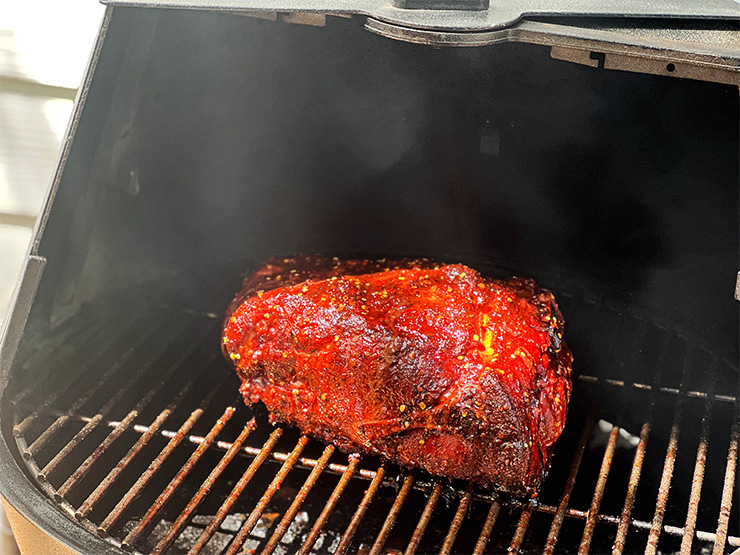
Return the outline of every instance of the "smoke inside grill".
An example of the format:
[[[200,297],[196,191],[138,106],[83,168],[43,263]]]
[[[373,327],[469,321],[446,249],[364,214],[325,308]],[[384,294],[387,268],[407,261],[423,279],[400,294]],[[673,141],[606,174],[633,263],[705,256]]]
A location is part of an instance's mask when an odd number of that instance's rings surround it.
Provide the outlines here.
[[[738,412],[733,364],[682,331],[652,321],[640,312],[601,295],[592,297],[562,291],[557,295],[568,324],[568,340],[576,355],[573,398],[565,432],[557,444],[552,470],[538,498],[526,503],[492,497],[484,490],[414,472],[406,473],[375,458],[344,454],[287,428],[270,426],[262,407],[246,408],[238,395],[238,382],[218,350],[219,318],[180,311],[122,308],[91,325],[83,313],[24,351],[16,364],[45,379],[12,384],[13,433],[22,459],[41,490],[86,529],[129,551],[185,553],[462,553],[647,552],[730,552],[740,546],[737,507],[731,504],[737,494]]]

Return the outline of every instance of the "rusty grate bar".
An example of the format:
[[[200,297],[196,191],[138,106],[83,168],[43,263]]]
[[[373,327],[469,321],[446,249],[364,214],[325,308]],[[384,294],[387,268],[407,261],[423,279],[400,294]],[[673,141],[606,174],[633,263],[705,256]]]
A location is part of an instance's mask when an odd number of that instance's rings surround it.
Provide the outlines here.
[[[80,443],[102,423],[107,415],[127,393],[139,377],[145,374],[154,364],[162,354],[176,342],[173,335],[173,339],[159,346],[157,351],[147,361],[135,371],[128,382],[118,389],[98,411],[73,437],[47,464],[40,473],[39,479],[46,480],[58,466]],[[42,443],[43,433],[28,449],[29,454],[34,451],[34,446],[38,449],[47,441],[49,436]],[[177,367],[171,366],[165,375],[165,380]],[[47,432],[53,429],[53,425],[48,428]]]
[[[283,433],[283,429],[279,428],[272,432],[268,439],[261,448],[260,453],[251,463],[239,480],[223,503],[214,517],[202,533],[187,555],[195,555],[199,554],[208,542],[227,515],[257,471],[268,456]]]
[[[325,449],[316,466],[315,466],[289,508],[284,515],[279,524],[262,553],[262,555],[271,555],[286,532],[290,524],[293,520],[303,502],[316,483],[327,464],[335,449],[333,445],[328,445]]]
[[[647,417],[641,428],[638,444],[636,448],[628,484],[627,492],[612,552],[613,555],[621,555],[624,549],[627,535],[629,530],[629,524],[641,475],[645,453],[652,425],[653,413],[657,399],[657,393],[661,378],[661,364],[657,364],[656,368],[653,386],[649,396]],[[662,352],[665,352],[666,346],[664,345]]]
[[[678,444],[683,412],[685,396],[681,395],[677,400],[668,446],[666,452],[666,458],[662,473],[654,515],[645,551],[646,555],[655,555],[660,537],[666,507],[671,486],[675,462],[678,452]],[[688,379],[691,358],[691,353],[687,353],[684,359],[684,365],[680,383],[681,391],[685,390]]]
[[[368,508],[381,484],[385,475],[387,469],[384,463],[378,469],[365,494],[360,504],[356,510],[333,555],[344,555],[348,549],[351,543],[353,537]]]
[[[587,442],[592,432],[595,422],[595,413],[592,411],[587,418],[580,438],[574,453],[568,477],[565,484],[563,492],[550,529],[544,550],[544,555],[552,555],[567,511],[572,491],[575,485],[576,479],[585,450]]]
[[[181,426],[175,434],[143,473],[139,477],[135,483],[124,495],[98,528],[99,535],[106,537],[110,528],[117,520],[129,505],[161,467],[169,456],[182,441],[186,436],[190,430],[202,415],[205,409],[210,403],[218,388],[214,388],[205,397],[199,408],[192,412],[188,418]]]
[[[60,502],[87,472],[92,465],[129,427],[133,421],[139,414],[139,408],[129,412],[122,421],[120,426],[113,428],[102,442],[77,468],[60,487],[54,495],[56,501]]]
[[[482,555],[490,539],[491,534],[501,508],[501,504],[497,501],[494,501],[490,507],[487,516],[480,534],[473,552],[473,555]]]
[[[356,475],[366,480],[372,481],[376,476],[376,471],[364,469],[357,469]],[[327,468],[332,472],[338,474],[343,474],[349,466],[337,463],[330,463]],[[302,457],[298,459],[298,464],[306,468],[313,468],[317,463],[316,459]],[[270,455],[274,461],[282,463],[286,460],[289,454],[281,452],[275,452]],[[255,456],[259,454],[259,449],[247,446],[243,450],[246,455]],[[219,443],[219,448],[227,445]]]
[[[644,457],[651,428],[651,419],[649,419],[642,425],[638,443],[634,457],[628,485],[627,493],[621,515],[616,537],[612,550],[612,555],[618,555],[623,552],[629,528],[631,514],[634,506],[635,498],[640,479]]]
[[[105,492],[115,481],[132,460],[148,443],[161,427],[172,412],[179,404],[193,385],[194,377],[183,387],[170,403],[155,419],[129,450],[126,454],[106,476],[86,499],[80,507],[75,512],[75,518],[80,521],[85,517]]]
[[[534,509],[531,501],[523,509],[513,538],[509,548],[508,552],[515,555],[518,554],[524,539]]]
[[[151,524],[154,517],[162,508],[192,469],[214,440],[234,414],[236,410],[233,406],[228,406],[220,417],[208,433],[204,442],[200,444],[151,506],[144,516],[138,523],[135,528],[130,531],[122,542],[122,548],[127,551],[133,548],[134,543],[147,527]],[[255,420],[252,418],[248,425],[252,430],[256,425]]]
[[[726,468],[718,525],[713,555],[720,555],[724,553],[729,523],[733,494],[738,454],[738,422],[739,418],[737,405],[735,408]]]
[[[349,457],[349,463],[346,470],[342,474],[340,480],[337,484],[325,506],[301,547],[297,555],[308,555],[321,533],[326,522],[334,509],[350,480],[355,474],[358,465],[360,461],[360,454],[351,454]]]
[[[419,544],[427,527],[438,502],[442,489],[442,480],[436,479],[432,491],[426,502],[423,512],[415,529],[411,539],[403,555],[414,555]]]
[[[400,490],[397,495],[395,500],[371,549],[368,555],[380,555],[384,544],[397,519],[399,513],[414,483],[414,474],[410,473],[406,477]]]
[[[471,502],[473,495],[473,484],[470,483],[460,501],[459,505],[439,553],[442,555],[449,555],[456,540],[458,534]]]
[[[72,384],[64,388],[61,388],[53,392],[37,407],[33,409],[31,413],[13,427],[13,437],[20,437],[36,420],[39,416],[47,411],[61,396],[65,394],[85,376],[85,371],[81,376]],[[97,384],[92,384],[83,393],[70,408],[68,412],[73,413],[77,411],[92,395]],[[90,367],[101,358],[105,356],[106,350],[101,348],[96,356],[91,357],[91,361],[85,366]],[[14,400],[16,406],[21,407],[24,398],[29,394],[24,395],[18,395]],[[110,347],[115,342],[111,342]]]
[[[683,537],[680,550],[681,554],[690,554],[693,542],[700,499],[704,476],[708,445],[709,431],[711,424],[715,381],[713,379],[710,384],[710,390],[705,403],[705,407],[700,435],[699,444],[697,449],[696,460],[692,480],[692,485]]]
[[[288,458],[280,469],[239,531],[226,552],[226,555],[236,555],[242,546],[247,537],[254,527],[264,511],[267,505],[281,485],[287,475],[295,465],[300,455],[304,449],[308,441],[307,436],[301,436]]]
[[[188,521],[195,510],[200,504],[211,489],[215,482],[236,455],[244,442],[251,433],[256,427],[255,419],[251,419],[245,426],[237,438],[229,449],[224,455],[180,514],[169,530],[152,551],[153,554],[157,555],[163,552],[174,540]]]
[[[99,412],[76,433],[73,437],[44,467],[39,473],[38,478],[43,481],[48,480],[49,476],[68,455],[91,433],[102,423],[106,415],[113,407],[125,394],[131,385],[129,385],[122,388],[101,408]],[[34,444],[29,448],[29,452],[34,448]]]
[[[609,438],[602,461],[599,473],[599,477],[594,492],[591,505],[587,515],[586,523],[578,551],[579,555],[586,555],[589,551],[591,542],[601,502],[610,470],[617,438],[619,433],[619,427],[613,425]]]
[[[102,442],[77,468],[57,491],[55,498],[58,502],[70,491],[87,472],[92,464],[112,445],[114,441],[124,433],[138,416],[141,410],[146,407],[161,389],[165,386],[172,375],[179,367],[192,353],[199,344],[195,342],[190,349],[185,350],[163,375],[155,385],[149,388],[147,392],[121,422],[119,426],[113,428]],[[192,385],[193,377],[188,382],[188,386]]]

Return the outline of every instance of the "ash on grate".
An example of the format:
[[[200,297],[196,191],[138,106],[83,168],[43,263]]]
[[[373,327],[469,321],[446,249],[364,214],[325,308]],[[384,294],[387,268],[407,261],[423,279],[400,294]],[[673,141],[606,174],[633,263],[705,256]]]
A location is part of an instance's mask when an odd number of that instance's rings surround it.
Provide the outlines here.
[[[226,516],[220,525],[220,529],[226,532],[235,533],[239,531],[246,520],[247,515],[239,513],[235,513]],[[192,523],[201,526],[206,527],[210,524],[214,517],[213,515],[197,515],[192,518]],[[255,528],[256,529],[261,526],[269,525],[274,519],[270,513],[259,520]]]
[[[330,553],[335,553],[341,540],[342,535],[337,532],[329,530],[330,531],[322,531],[316,540],[310,552],[312,555],[316,555]],[[305,542],[308,536],[308,532],[302,534],[300,538],[301,542]]]
[[[202,555],[218,555],[229,545],[248,517],[244,514],[237,513],[226,516],[220,526],[220,531],[215,532],[202,551]],[[191,525],[187,526],[179,535],[173,544],[175,552],[187,552],[195,543],[208,525],[213,519],[215,515],[197,515],[192,518]],[[268,537],[268,532],[281,515],[277,513],[264,513],[241,548],[241,553],[254,553],[259,547],[264,539]],[[147,551],[153,549],[166,534],[174,523],[167,520],[161,520],[154,528],[147,539],[146,544]],[[302,532],[308,521],[308,514],[304,512],[298,514],[286,533],[285,537],[290,537],[289,543]],[[127,523],[123,531],[133,529],[139,521],[134,520]]]
[[[252,531],[250,535],[254,537],[261,538],[266,538],[269,530],[272,526],[275,521],[280,517],[280,513],[266,513],[260,518]]]
[[[292,544],[297,540],[302,543],[305,530],[307,533],[306,529],[309,521],[309,516],[307,512],[303,511],[297,514],[281,539],[280,543],[274,551],[275,555],[287,555],[288,551],[288,546]]]
[[[188,551],[195,543],[203,531],[203,527],[190,525],[186,527],[175,540],[172,547],[173,552],[179,553]],[[219,555],[233,539],[233,535],[216,531],[208,542],[201,553],[204,555]],[[161,520],[152,531],[147,540],[147,550],[152,550],[166,534],[172,525],[171,521]]]
[[[198,539],[203,530],[192,526],[187,526],[174,543],[174,552],[184,552],[190,549]],[[202,551],[202,555],[220,555],[233,538],[232,535],[219,532],[215,532]]]
[[[239,552],[240,555],[252,555],[257,552],[257,551],[260,546],[261,542],[255,539],[247,539],[242,546]]]
[[[295,517],[281,540],[281,543],[290,544],[294,542],[299,537],[306,527],[309,521],[309,516],[307,512],[303,511],[295,515]]]
[[[225,530],[230,532],[237,533],[243,524],[246,519],[246,515],[242,514],[235,514],[226,516],[221,525],[221,529]],[[259,526],[263,522],[261,518],[256,525]]]

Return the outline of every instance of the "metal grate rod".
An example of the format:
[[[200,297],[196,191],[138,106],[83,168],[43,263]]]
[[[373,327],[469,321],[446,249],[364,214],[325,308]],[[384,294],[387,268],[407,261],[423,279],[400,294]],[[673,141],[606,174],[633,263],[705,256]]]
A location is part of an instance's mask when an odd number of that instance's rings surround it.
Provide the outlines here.
[[[317,464],[313,469],[299,492],[294,499],[291,505],[284,515],[261,555],[271,555],[284,535],[305,499],[316,483],[327,464],[335,449],[333,445],[328,445],[325,449]]]
[[[663,468],[654,515],[645,551],[646,555],[655,555],[660,537],[666,507],[671,485],[675,463],[678,451],[678,446],[685,396],[681,395],[677,400],[668,446],[666,452],[666,460]],[[681,392],[685,391],[688,378],[691,356],[688,352],[684,360],[684,366],[681,379]]]
[[[364,495],[360,504],[356,510],[333,555],[344,555],[348,549],[355,533],[367,510],[382,482],[386,472],[386,465],[382,464],[376,472],[374,477]]]
[[[339,499],[344,491],[350,480],[354,475],[360,460],[360,455],[356,454],[349,455],[349,463],[346,470],[342,474],[340,479],[325,506],[301,547],[297,555],[308,555],[319,536],[326,522],[333,511]]]
[[[395,500],[377,537],[368,555],[380,555],[384,544],[397,519],[399,513],[414,483],[414,474],[410,472],[406,477],[400,490],[397,495]]]
[[[176,362],[170,365],[156,385],[152,386],[120,423],[120,425],[111,430],[103,441],[68,478],[55,494],[55,498],[58,502],[72,489],[87,472],[92,464],[110,447],[114,441],[124,433],[138,416],[141,410],[147,406],[159,391],[165,386],[172,375],[179,367],[192,353],[199,344],[194,342],[192,347],[184,351],[178,358]],[[188,382],[190,386],[195,378],[191,378]]]
[[[255,421],[253,417],[245,426],[237,438],[232,444],[231,448],[225,453],[187,505],[180,514],[167,533],[153,550],[152,553],[155,555],[162,553],[170,544],[180,532],[190,518],[192,514],[209,492],[218,478],[236,455],[244,442],[256,427]]]
[[[473,555],[482,555],[490,539],[491,534],[501,508],[501,504],[497,501],[494,501],[490,507],[487,516],[480,534],[473,552]]]
[[[88,471],[90,467],[129,427],[133,421],[139,414],[139,410],[136,409],[129,412],[118,427],[112,429],[103,441],[77,468],[58,489],[54,496],[55,501],[60,502]]]
[[[196,555],[201,552],[238,499],[239,497],[274,447],[283,432],[280,427],[272,432],[268,439],[262,447],[258,456],[254,458],[218,511],[214,517],[191,548],[187,555]]]
[[[714,548],[713,555],[720,555],[724,554],[730,516],[738,455],[738,421],[740,417],[738,415],[738,407],[735,408],[725,474],[724,484],[721,501],[721,505]]]
[[[631,516],[640,479],[646,449],[652,424],[653,413],[657,399],[657,393],[661,378],[660,363],[656,367],[653,386],[650,391],[646,421],[642,424],[638,443],[633,460],[625,501],[621,515],[616,537],[613,546],[612,555],[621,555],[624,549]],[[662,351],[663,354],[666,349],[665,344]]]
[[[589,551],[600,505],[603,497],[606,484],[610,470],[617,438],[619,433],[619,426],[613,426],[609,438],[602,461],[599,473],[599,477],[593,495],[592,502],[587,515],[586,524],[578,551],[579,555],[586,555]]]
[[[130,462],[149,441],[164,423],[176,406],[181,402],[183,398],[190,389],[193,381],[189,381],[180,391],[171,402],[155,419],[121,460],[116,465],[85,500],[78,510],[75,511],[75,518],[79,520],[83,519],[101,497],[128,465]]]
[[[434,481],[434,486],[430,495],[426,502],[425,507],[404,554],[405,555],[414,555],[416,550],[427,527],[438,502],[442,489],[442,481],[438,479]]]
[[[614,526],[618,526],[621,518],[610,515],[599,514],[596,518],[597,522],[608,524]],[[670,535],[680,537],[684,535],[684,528],[668,525],[663,525],[663,532]],[[716,538],[716,534],[712,532],[696,531],[694,536],[701,541],[710,542],[714,542]],[[653,523],[640,520],[631,519],[630,525],[640,530],[649,531]],[[577,510],[572,508],[567,510],[567,516],[583,520],[588,519],[588,511]],[[545,504],[538,504],[536,508],[538,512],[542,512],[548,514],[556,514],[557,508],[553,506]],[[740,547],[740,537],[732,536],[728,536],[727,543],[731,546],[736,547]]]
[[[181,426],[175,434],[150,464],[146,470],[142,473],[134,484],[124,495],[98,528],[98,534],[104,537],[107,536],[110,528],[149,481],[153,476],[161,467],[165,461],[174,450],[182,441],[196,422],[197,422],[219,388],[218,387],[210,390],[202,402],[199,408],[192,412],[188,418]]]
[[[307,436],[301,436],[288,458],[280,469],[239,531],[226,552],[226,555],[236,555],[239,551],[247,537],[254,527],[264,511],[267,505],[281,485],[287,475],[295,465],[300,455],[308,442]]]
[[[570,499],[571,494],[574,487],[587,442],[592,432],[595,421],[595,415],[592,411],[587,418],[578,444],[574,453],[568,477],[565,484],[563,492],[550,529],[544,550],[544,555],[552,555],[564,520]]]
[[[531,501],[528,505],[523,508],[516,530],[508,551],[510,553],[516,555],[519,551],[523,542],[533,511],[533,505]]]
[[[589,375],[582,374],[575,377],[578,381],[589,383],[603,383],[607,385],[618,387],[631,387],[635,389],[651,391],[652,385],[635,382],[626,382],[622,380],[607,378],[601,378]],[[682,395],[686,397],[704,399],[707,397],[707,392],[697,391],[694,390],[686,391],[672,387],[662,386],[657,389],[661,393],[665,393],[673,395]],[[738,400],[735,396],[723,394],[717,394],[714,400],[730,403],[734,403]]]
[[[206,440],[198,446],[175,476],[150,507],[144,516],[138,523],[127,535],[122,542],[122,548],[127,551],[132,549],[135,541],[152,522],[153,518],[162,508],[202,456],[236,411],[233,406],[228,406],[206,436]],[[256,425],[254,418],[248,422],[247,426],[253,429]]]
[[[705,408],[697,451],[695,464],[685,526],[680,550],[681,554],[690,554],[693,542],[700,499],[704,476],[708,444],[709,431],[711,426],[714,391],[715,384],[713,379],[710,384],[710,390],[705,404]]]
[[[440,550],[440,555],[449,555],[451,551],[468,510],[470,504],[473,496],[473,484],[470,482],[463,496],[460,501],[459,505],[442,546]]]

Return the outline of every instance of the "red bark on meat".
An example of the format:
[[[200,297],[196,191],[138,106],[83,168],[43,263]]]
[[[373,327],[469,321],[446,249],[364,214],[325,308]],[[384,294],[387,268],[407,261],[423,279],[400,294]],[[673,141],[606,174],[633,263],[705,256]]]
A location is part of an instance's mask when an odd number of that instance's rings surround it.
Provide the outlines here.
[[[528,279],[488,280],[466,265],[437,265],[429,260],[379,261],[341,261],[318,256],[303,256],[269,261],[246,279],[242,290],[229,307],[223,335],[223,352],[233,363],[242,381],[241,392],[248,404],[263,401],[274,420],[297,425],[301,430],[343,449],[376,454],[405,467],[419,467],[436,475],[465,479],[517,495],[534,493],[549,469],[553,444],[564,428],[570,391],[571,353],[562,341],[563,319],[552,295]]]

